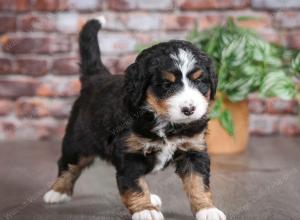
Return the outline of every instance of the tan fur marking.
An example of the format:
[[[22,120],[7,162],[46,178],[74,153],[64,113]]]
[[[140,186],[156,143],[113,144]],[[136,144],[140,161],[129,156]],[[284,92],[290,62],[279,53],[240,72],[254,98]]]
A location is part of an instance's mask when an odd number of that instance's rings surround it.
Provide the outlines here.
[[[153,209],[157,210],[158,209],[151,204],[150,195],[149,189],[147,184],[144,178],[140,178],[139,181],[139,186],[141,187],[142,191],[143,192],[135,192],[129,191],[123,194],[122,196],[122,200],[125,205],[130,212],[132,214],[146,209],[149,210],[153,210]]]
[[[134,134],[130,134],[130,135],[126,140],[126,144],[128,147],[128,152],[135,152],[142,151],[143,149],[144,144],[148,142],[150,140],[148,140],[144,138],[138,137],[138,136]]]
[[[51,189],[52,189],[57,192],[64,193],[65,193],[72,196],[73,192],[74,185],[76,181],[80,175],[82,170],[93,162],[94,158],[92,155],[91,157],[89,157],[81,158],[78,164],[79,165],[75,165],[69,164],[68,166],[68,170],[62,173],[62,175],[60,175],[52,186]]]
[[[129,135],[126,140],[126,146],[128,147],[127,152],[132,152],[130,153],[137,152],[142,152],[145,154],[151,153],[152,152],[156,150],[162,143],[161,141],[152,141],[149,139],[141,137],[133,133]],[[144,147],[147,146],[149,147]]]
[[[203,151],[207,148],[206,147],[205,145],[194,145],[188,142],[185,142],[181,144],[178,148],[183,151]]]
[[[197,72],[192,73],[191,78],[192,80],[196,80],[201,77],[202,73],[202,71],[200,70],[195,71]]]
[[[173,73],[166,71],[162,71],[163,77],[164,79],[170,82],[175,82],[176,81],[176,77]]]
[[[182,142],[181,145],[178,146],[179,149],[183,151],[187,151],[191,150],[201,152],[199,151],[203,151],[207,149],[206,141],[205,140],[204,133],[199,133],[201,134],[197,134],[190,138],[186,139],[186,141]]]
[[[163,101],[165,100],[160,100],[151,93],[153,92],[148,91],[147,94],[147,96],[146,100],[149,106],[159,115],[166,115],[167,113],[167,104]]]
[[[186,193],[191,206],[192,211],[194,214],[201,209],[214,207],[213,204],[210,191],[205,186],[203,182],[202,177],[197,174],[193,173],[190,174],[182,177],[183,186]]]

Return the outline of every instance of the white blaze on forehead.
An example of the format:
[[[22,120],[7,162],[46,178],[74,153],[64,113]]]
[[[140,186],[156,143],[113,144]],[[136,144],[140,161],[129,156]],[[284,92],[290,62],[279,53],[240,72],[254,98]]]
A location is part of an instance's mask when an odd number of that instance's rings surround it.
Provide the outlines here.
[[[195,59],[193,54],[189,51],[183,50],[184,49],[179,49],[178,52],[178,54],[172,54],[170,55],[171,57],[175,62],[175,64],[179,69],[182,72],[183,76],[186,76],[187,73],[193,69],[196,63],[196,59]]]

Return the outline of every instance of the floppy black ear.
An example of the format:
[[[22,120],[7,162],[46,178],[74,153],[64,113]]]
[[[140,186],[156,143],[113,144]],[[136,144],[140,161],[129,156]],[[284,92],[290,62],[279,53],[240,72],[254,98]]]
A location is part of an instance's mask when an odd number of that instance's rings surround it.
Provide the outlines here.
[[[209,73],[210,85],[210,100],[214,100],[216,93],[218,81],[218,79],[217,75],[215,71],[214,62],[209,58],[208,62],[207,67]]]
[[[130,113],[136,114],[138,112],[143,100],[144,100],[148,82],[144,68],[142,68],[139,64],[135,62],[128,67],[125,72],[125,86],[127,94],[125,96],[125,104],[128,106]]]

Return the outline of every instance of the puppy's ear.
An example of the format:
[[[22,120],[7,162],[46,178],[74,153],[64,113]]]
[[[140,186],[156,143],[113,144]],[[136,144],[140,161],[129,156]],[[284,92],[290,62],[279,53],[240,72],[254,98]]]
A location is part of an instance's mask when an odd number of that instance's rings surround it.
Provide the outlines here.
[[[143,100],[144,100],[148,82],[146,74],[143,68],[140,67],[142,66],[137,64],[139,63],[133,63],[126,69],[125,74],[125,86],[127,94],[125,96],[125,104],[128,106],[130,113],[136,114],[138,112]]]
[[[215,71],[214,62],[209,58],[208,62],[206,66],[207,69],[209,73],[210,85],[210,100],[214,100],[216,93],[218,81],[218,79],[217,75]]]

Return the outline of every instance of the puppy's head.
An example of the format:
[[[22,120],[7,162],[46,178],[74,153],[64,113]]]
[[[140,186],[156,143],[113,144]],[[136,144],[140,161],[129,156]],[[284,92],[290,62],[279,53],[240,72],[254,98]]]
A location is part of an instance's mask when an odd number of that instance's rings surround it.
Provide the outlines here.
[[[171,42],[161,43],[143,51],[137,58],[136,61],[127,68],[126,73],[127,103],[131,112],[137,112],[143,108],[152,111],[157,116],[159,116],[173,123],[188,123],[202,118],[207,113],[209,101],[213,99],[216,92],[217,82],[217,78],[210,58],[190,43],[185,41],[169,41]]]

